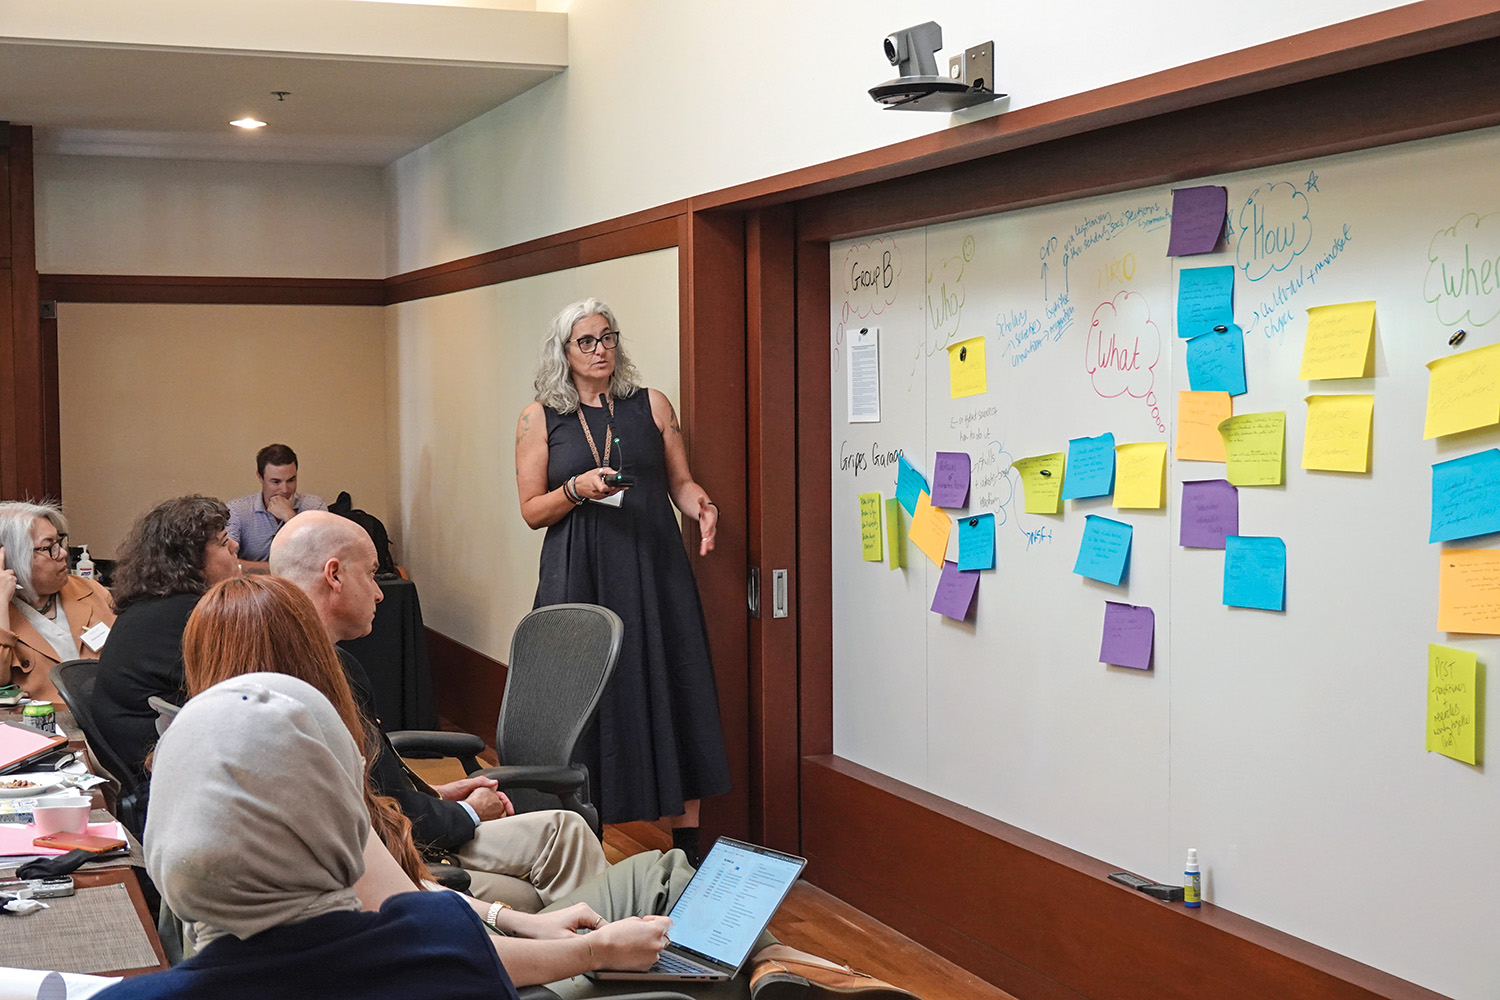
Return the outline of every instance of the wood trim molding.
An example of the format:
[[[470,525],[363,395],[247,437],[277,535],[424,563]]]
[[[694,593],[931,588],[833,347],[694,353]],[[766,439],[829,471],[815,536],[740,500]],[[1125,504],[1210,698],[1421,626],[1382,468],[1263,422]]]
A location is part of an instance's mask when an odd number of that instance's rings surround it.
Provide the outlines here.
[[[677,246],[681,238],[679,220],[686,208],[682,201],[585,227],[386,278],[386,304],[390,304],[470,289],[597,262]]]
[[[188,304],[380,306],[385,304],[385,282],[380,279],[182,276],[74,274],[45,274],[40,276],[40,297],[44,300],[66,302]]]
[[[1032,1000],[1103,1000],[1265,1000],[1444,1000],[1439,994],[1207,903],[1199,911],[1159,901],[1107,880],[1111,866],[838,757],[803,757],[803,846],[810,881],[1013,994]]]
[[[493,745],[508,669],[506,665],[424,625],[428,649],[428,658],[436,707],[439,715],[463,730],[479,737],[488,745]]]

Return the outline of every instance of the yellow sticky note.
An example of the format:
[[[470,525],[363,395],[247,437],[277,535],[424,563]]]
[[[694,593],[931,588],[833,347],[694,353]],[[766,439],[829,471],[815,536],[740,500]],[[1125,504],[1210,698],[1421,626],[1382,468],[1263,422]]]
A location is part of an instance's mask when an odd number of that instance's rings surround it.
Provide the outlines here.
[[[1276,485],[1281,484],[1284,459],[1285,411],[1275,411],[1234,416],[1220,423],[1218,429],[1225,443],[1226,457],[1226,477],[1231,484],[1237,486]]]
[[[1365,473],[1369,471],[1372,420],[1374,398],[1372,394],[1351,394],[1347,395],[1315,395],[1306,397],[1308,409],[1302,464],[1304,469]]]
[[[1011,466],[1021,474],[1025,501],[1024,509],[1027,513],[1054,514],[1059,510],[1066,460],[1065,452],[1024,458],[1014,461]]]
[[[987,374],[985,360],[985,342],[983,337],[976,337],[951,345],[948,349],[949,357],[951,398],[957,398],[987,393]]]
[[[1441,631],[1500,635],[1500,549],[1442,549],[1439,576],[1439,608],[1437,628]]]
[[[1477,701],[1478,666],[1476,653],[1429,643],[1428,691],[1425,747],[1429,751],[1435,751],[1470,764],[1479,764],[1478,744]]]
[[[892,498],[885,501],[886,544],[889,568],[893,570],[901,568],[903,564],[903,535],[900,528],[902,509],[899,499]]]
[[[1366,301],[1314,307],[1307,310],[1309,318],[1299,378],[1305,380],[1364,378],[1373,376],[1373,356],[1372,348],[1375,301]]]
[[[943,565],[952,524],[950,516],[942,509],[931,506],[929,494],[923,491],[920,495],[909,533],[910,540],[939,567]]]
[[[1160,509],[1165,504],[1166,442],[1122,443],[1116,446],[1116,481],[1112,505],[1117,508]]]
[[[1224,442],[1218,431],[1219,423],[1233,415],[1232,399],[1228,391],[1195,391],[1181,390],[1179,394],[1177,418],[1177,436],[1174,456],[1180,460],[1226,462]]]
[[[880,509],[881,497],[879,492],[859,495],[860,522],[862,546],[862,557],[864,561],[881,562],[883,557],[881,531],[881,518]]]
[[[1428,362],[1429,386],[1424,439],[1447,435],[1500,422],[1500,343]]]

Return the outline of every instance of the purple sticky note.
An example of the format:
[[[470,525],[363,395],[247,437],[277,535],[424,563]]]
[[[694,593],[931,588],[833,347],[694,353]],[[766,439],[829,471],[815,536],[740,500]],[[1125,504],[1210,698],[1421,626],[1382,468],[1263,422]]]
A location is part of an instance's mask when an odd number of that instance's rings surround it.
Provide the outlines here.
[[[1238,535],[1238,503],[1237,488],[1225,480],[1183,482],[1180,545],[1186,547],[1224,549],[1226,535]]]
[[[935,507],[956,508],[965,506],[970,486],[970,456],[966,453],[936,452],[930,502]]]
[[[980,575],[978,571],[960,571],[956,562],[945,561],[930,611],[958,620],[966,620],[970,615]]]
[[[1154,613],[1151,608],[1115,602],[1106,602],[1100,657],[1100,662],[1143,670],[1151,669],[1154,633]]]
[[[1220,186],[1202,186],[1190,188],[1174,189],[1168,256],[1177,256],[1210,253],[1217,247],[1226,223],[1227,201],[1227,189]]]

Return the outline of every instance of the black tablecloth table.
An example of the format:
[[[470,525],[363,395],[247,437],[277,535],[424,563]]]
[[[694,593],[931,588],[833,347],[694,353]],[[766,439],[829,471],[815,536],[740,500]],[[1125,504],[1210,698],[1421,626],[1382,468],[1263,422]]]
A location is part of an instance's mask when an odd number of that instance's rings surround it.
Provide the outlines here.
[[[383,728],[387,730],[429,730],[438,728],[427,658],[426,638],[416,585],[409,580],[393,579],[380,581],[383,599],[377,610],[370,635],[340,644],[359,660],[368,674]]]

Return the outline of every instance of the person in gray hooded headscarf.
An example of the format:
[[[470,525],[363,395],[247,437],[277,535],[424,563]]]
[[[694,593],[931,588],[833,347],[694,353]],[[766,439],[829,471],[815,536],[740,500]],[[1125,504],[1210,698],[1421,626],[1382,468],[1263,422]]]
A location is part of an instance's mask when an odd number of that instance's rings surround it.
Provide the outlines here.
[[[185,920],[198,922],[198,954],[169,971],[122,981],[100,995],[114,1000],[208,996],[228,1000],[299,995],[401,1000],[414,996],[517,998],[477,914],[454,893],[413,892],[390,896],[376,912],[363,911],[353,887],[365,870],[364,851],[371,824],[363,795],[364,763],[346,725],[330,702],[308,683],[284,674],[256,673],[225,680],[189,700],[157,747],[152,781],[154,792],[145,836],[146,867],[168,905]]]

